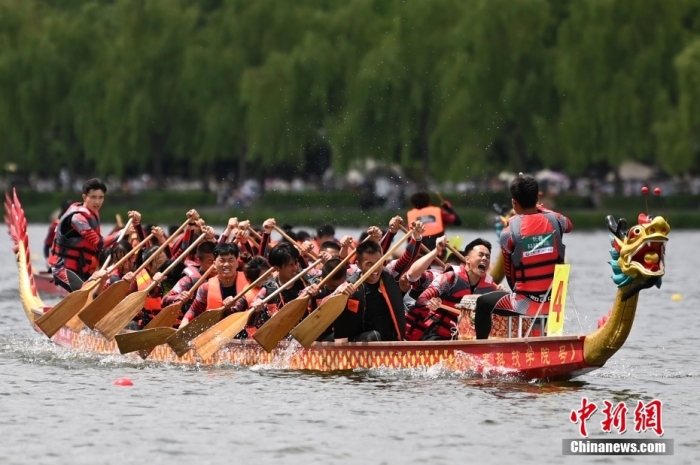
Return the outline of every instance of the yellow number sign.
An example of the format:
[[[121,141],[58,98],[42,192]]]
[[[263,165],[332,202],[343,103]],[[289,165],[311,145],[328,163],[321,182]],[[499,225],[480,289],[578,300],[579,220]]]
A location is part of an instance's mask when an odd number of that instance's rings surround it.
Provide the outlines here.
[[[556,264],[552,288],[552,296],[547,326],[547,336],[559,336],[563,334],[564,318],[569,274],[570,270],[570,265],[566,264]]]

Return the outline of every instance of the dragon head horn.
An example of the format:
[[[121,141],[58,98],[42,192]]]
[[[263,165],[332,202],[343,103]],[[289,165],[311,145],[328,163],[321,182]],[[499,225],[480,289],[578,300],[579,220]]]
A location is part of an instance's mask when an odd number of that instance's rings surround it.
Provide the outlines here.
[[[627,235],[627,222],[625,218],[620,218],[619,220],[615,220],[614,216],[608,215],[606,218],[606,223],[611,233],[616,237],[621,240]]]

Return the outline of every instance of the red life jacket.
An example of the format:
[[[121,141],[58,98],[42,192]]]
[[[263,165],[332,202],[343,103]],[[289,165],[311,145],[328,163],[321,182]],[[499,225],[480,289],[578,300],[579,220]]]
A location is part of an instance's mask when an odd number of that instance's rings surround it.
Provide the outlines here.
[[[529,215],[518,215],[510,219],[509,226],[514,247],[510,260],[508,275],[510,276],[514,292],[525,296],[539,303],[539,299],[546,293],[553,279],[555,265],[564,263],[565,247],[562,242],[562,231],[556,214],[548,212]],[[547,301],[551,299],[551,294],[547,297]]]
[[[442,212],[441,207],[429,206],[421,209],[413,209],[407,212],[407,218],[409,224],[415,221],[420,221],[424,224],[425,228],[424,236],[434,236],[444,234],[444,227],[442,219]]]
[[[154,318],[161,310],[161,297],[152,297],[148,294],[142,311],[146,314],[148,321]],[[146,290],[153,281],[150,275],[146,270],[142,270],[136,277],[136,282],[138,291]]]
[[[59,220],[56,230],[49,260],[51,266],[62,266],[74,272],[83,278],[87,278],[96,267],[98,250],[94,250],[72,226],[71,222],[73,215],[80,213],[85,217],[89,225],[97,234],[101,236],[99,216],[91,211],[81,203],[74,203]]]

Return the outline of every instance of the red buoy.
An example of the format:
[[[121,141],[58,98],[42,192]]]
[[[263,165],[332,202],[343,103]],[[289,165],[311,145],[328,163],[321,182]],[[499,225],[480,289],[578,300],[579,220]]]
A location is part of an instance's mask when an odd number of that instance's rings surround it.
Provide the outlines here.
[[[648,187],[645,186],[641,188],[641,193],[644,195],[648,194],[649,190]]]
[[[658,187],[654,189],[655,196],[656,195],[660,195],[661,193],[661,189]]]
[[[122,377],[124,378],[119,378],[114,381],[114,385],[117,386],[133,386],[133,382],[128,378]]]

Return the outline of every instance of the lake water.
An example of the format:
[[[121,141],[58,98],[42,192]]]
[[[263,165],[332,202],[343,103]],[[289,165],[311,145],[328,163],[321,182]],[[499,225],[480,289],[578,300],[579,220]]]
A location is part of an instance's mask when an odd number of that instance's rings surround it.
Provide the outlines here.
[[[296,372],[272,367],[226,367],[205,368],[134,361],[123,357],[88,354],[60,348],[30,329],[18,298],[16,269],[9,239],[4,233],[0,242],[0,307],[3,317],[0,327],[0,464],[76,463],[81,464],[181,463],[282,464],[428,464],[659,463],[688,464],[700,462],[700,420],[696,398],[700,377],[697,358],[700,328],[695,313],[700,303],[696,279],[700,232],[672,231],[666,257],[667,271],[661,288],[642,291],[634,328],[625,346],[601,369],[568,383],[508,382],[484,379],[472,373],[451,373],[435,368],[414,371],[376,370],[325,374]],[[567,304],[566,334],[580,333],[574,302],[585,334],[595,329],[597,319],[609,311],[616,289],[610,278],[607,232],[570,233],[565,240],[571,267],[570,286],[573,298]],[[587,423],[590,438],[656,438],[654,432],[635,433],[633,411],[637,401],[662,400],[664,437],[675,441],[675,455],[650,457],[628,456],[562,457],[562,438],[579,438],[578,426],[568,420],[571,410],[580,408],[583,396],[600,407]],[[601,432],[603,401],[626,402],[628,430],[624,435]],[[41,246],[47,225],[31,225],[31,250],[40,264]],[[494,232],[449,231],[467,240],[479,235],[495,242]],[[112,384],[119,376],[133,379],[133,387],[117,387]],[[358,230],[340,230],[338,234],[360,235]],[[671,295],[680,294],[683,300],[673,301]]]

